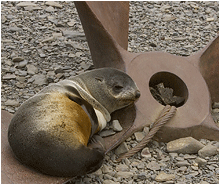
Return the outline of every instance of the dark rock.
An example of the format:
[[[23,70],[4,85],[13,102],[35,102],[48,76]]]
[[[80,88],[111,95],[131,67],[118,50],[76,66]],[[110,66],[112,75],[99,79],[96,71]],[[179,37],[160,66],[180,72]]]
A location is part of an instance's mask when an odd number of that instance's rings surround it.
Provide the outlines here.
[[[157,45],[153,43],[148,44],[152,47],[157,47]]]
[[[60,73],[64,73],[64,70],[61,68],[59,68],[55,70],[55,72],[56,74]]]
[[[24,60],[24,58],[22,57],[15,57],[11,60],[14,62],[20,62]]]

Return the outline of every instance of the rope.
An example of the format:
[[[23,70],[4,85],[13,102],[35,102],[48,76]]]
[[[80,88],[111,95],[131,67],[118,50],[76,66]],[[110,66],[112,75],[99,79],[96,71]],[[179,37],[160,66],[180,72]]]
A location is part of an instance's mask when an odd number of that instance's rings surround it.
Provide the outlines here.
[[[121,155],[118,159],[115,160],[118,162],[120,162],[122,159],[131,157],[132,156],[137,152],[144,148],[146,145],[154,136],[159,129],[173,117],[176,112],[176,107],[168,105],[167,104],[160,114],[158,118],[154,123],[151,130],[150,131],[142,140],[139,144],[130,150],[126,153]]]

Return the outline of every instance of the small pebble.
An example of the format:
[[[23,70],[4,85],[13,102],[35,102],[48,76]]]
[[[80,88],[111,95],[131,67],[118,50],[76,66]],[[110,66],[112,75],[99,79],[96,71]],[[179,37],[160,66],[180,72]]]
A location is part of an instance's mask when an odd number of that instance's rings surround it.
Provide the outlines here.
[[[210,145],[208,145],[204,147],[200,150],[198,152],[199,156],[205,158],[206,157],[210,157],[217,154],[218,153],[217,148],[218,147],[208,144]]]
[[[165,172],[161,172],[156,176],[155,180],[158,182],[164,182],[168,181],[173,180],[175,179],[175,175],[173,174],[166,174]]]
[[[135,132],[134,134],[137,141],[140,142],[145,136],[146,135],[142,132]]]
[[[118,120],[113,120],[112,122],[113,130],[117,132],[122,131],[122,128]]]
[[[128,147],[126,143],[124,141],[123,143],[119,145],[115,151],[115,154],[118,155],[128,152]]]

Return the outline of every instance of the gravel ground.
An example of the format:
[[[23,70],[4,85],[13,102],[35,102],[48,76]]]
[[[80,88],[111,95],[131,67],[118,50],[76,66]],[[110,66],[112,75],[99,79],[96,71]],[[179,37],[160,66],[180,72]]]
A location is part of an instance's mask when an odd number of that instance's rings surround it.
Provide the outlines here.
[[[31,2],[35,5],[28,6],[20,2],[1,1],[1,67],[2,71],[1,76],[2,81],[1,96],[2,109],[14,113],[22,103],[35,94],[50,83],[58,81],[94,68],[92,62],[88,46],[74,3],[69,1],[52,4],[45,2]],[[173,54],[183,56],[189,56],[201,49],[211,40],[217,35],[219,28],[219,6],[218,2],[188,2],[184,1],[178,2],[159,2],[130,2],[129,37],[129,43],[128,52],[164,51]],[[141,153],[135,154],[134,156],[119,163],[115,163],[115,150],[107,154],[102,168],[95,172],[78,179],[74,179],[72,183],[158,183],[218,183],[219,166],[218,159],[219,155],[217,154],[210,157],[202,157],[198,154],[167,153],[167,143],[159,143],[153,140],[145,149],[149,155]],[[134,147],[138,139],[136,134],[130,138],[123,144],[129,148]],[[219,110],[218,103],[213,105],[212,115],[215,121],[218,125],[218,114]],[[218,148],[218,142],[205,140],[200,140],[205,145],[211,145]],[[162,172],[165,172],[166,179],[161,180]],[[199,166],[198,158],[205,163]]]

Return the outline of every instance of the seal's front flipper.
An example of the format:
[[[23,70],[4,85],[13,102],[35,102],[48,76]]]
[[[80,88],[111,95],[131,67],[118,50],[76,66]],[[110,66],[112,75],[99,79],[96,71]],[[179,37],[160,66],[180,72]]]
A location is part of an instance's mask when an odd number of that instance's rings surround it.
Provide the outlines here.
[[[104,152],[106,149],[105,143],[103,138],[101,136],[97,135],[93,135],[93,136],[90,140],[88,144],[89,149],[90,148],[94,148],[99,149]]]

